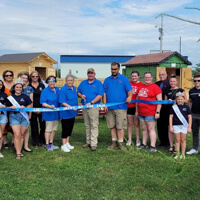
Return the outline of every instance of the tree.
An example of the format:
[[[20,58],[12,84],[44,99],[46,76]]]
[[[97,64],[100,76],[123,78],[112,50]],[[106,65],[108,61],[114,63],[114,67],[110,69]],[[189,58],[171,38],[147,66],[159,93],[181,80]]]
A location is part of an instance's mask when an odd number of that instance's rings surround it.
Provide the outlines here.
[[[197,66],[192,69],[192,74],[193,76],[197,74],[200,74],[200,63],[195,65]]]

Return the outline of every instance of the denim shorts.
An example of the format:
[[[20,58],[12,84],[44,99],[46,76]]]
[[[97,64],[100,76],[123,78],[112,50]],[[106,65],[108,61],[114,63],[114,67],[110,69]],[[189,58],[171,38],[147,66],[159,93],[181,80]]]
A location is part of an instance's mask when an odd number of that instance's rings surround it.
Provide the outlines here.
[[[16,114],[13,112],[11,112],[9,116],[10,127],[11,126],[13,126],[18,125],[28,127],[29,125],[29,123],[25,118],[20,112],[17,112]]]
[[[155,116],[144,116],[138,115],[138,117],[140,120],[149,121],[156,121]]]
[[[0,124],[7,124],[7,121],[8,123],[7,115],[3,114],[0,114]]]

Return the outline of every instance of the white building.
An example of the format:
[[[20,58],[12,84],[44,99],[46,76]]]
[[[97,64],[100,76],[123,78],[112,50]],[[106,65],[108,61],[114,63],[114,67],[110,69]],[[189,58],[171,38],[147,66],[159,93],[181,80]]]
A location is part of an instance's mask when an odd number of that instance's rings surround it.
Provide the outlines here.
[[[117,62],[121,64],[124,63],[134,57],[135,56],[119,56],[111,55],[107,56],[103,55],[61,55],[60,57],[61,71],[61,78],[65,78],[66,75],[70,73],[76,77],[77,78],[87,78],[87,69],[92,68],[94,68],[96,73],[96,78],[105,78],[111,75],[111,70],[110,70],[112,61],[113,62]],[[122,73],[122,69],[125,67],[120,67],[120,73]]]

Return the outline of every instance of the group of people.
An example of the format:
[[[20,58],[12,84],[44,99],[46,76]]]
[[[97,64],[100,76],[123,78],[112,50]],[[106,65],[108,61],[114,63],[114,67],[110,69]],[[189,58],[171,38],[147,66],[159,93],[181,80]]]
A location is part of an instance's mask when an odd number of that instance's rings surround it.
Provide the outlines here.
[[[8,107],[12,109],[29,107],[40,108],[50,108],[54,112],[25,112],[16,110],[7,112],[3,111],[0,112],[0,151],[4,141],[4,148],[8,148],[7,131],[14,131],[12,144],[16,150],[16,159],[23,158],[22,147],[25,152],[33,152],[28,146],[29,136],[29,121],[30,119],[32,143],[35,150],[42,144],[48,152],[60,148],[54,144],[54,136],[59,124],[59,120],[61,120],[62,131],[61,135],[62,141],[61,150],[64,152],[69,152],[75,148],[70,143],[70,137],[71,137],[76,117],[78,113],[78,109],[59,111],[53,109],[60,107],[78,106],[78,96],[82,105],[93,105],[83,110],[83,115],[86,134],[86,142],[82,147],[91,149],[91,151],[96,151],[98,143],[99,108],[94,105],[101,103],[101,99],[104,104],[110,105],[104,108],[106,115],[106,121],[111,134],[112,143],[107,149],[113,149],[118,148],[122,150],[126,149],[124,142],[125,129],[127,129],[128,139],[126,145],[129,146],[132,144],[132,134],[134,125],[136,137],[136,147],[139,149],[146,149],[147,152],[156,152],[156,133],[155,126],[157,120],[157,129],[160,142],[159,146],[169,146],[169,152],[177,152],[175,158],[184,158],[186,146],[186,134],[191,131],[191,125],[194,137],[193,149],[186,153],[191,154],[198,153],[198,137],[200,117],[200,107],[198,102],[200,97],[200,74],[194,77],[195,87],[190,90],[189,103],[189,107],[187,104],[187,98],[184,90],[177,87],[178,81],[174,75],[168,80],[166,71],[162,70],[159,73],[160,81],[153,83],[153,76],[151,72],[144,73],[144,83],[139,81],[139,72],[135,71],[132,72],[130,82],[126,76],[120,74],[120,64],[114,61],[111,65],[111,76],[107,77],[103,84],[96,77],[95,69],[91,68],[87,70],[87,79],[81,82],[77,89],[74,85],[74,77],[68,74],[65,79],[65,84],[60,90],[56,85],[56,76],[48,76],[46,80],[47,88],[42,82],[40,75],[37,71],[33,71],[30,75],[26,72],[21,72],[15,82],[13,81],[14,75],[12,71],[6,70],[3,74],[3,79],[0,79],[0,108]],[[165,100],[175,100],[175,104],[168,104],[164,105],[158,104],[149,104],[145,101]],[[140,123],[142,128],[142,143],[140,139]],[[131,101],[136,99],[141,100],[137,103]],[[175,135],[175,149],[173,143],[174,133]],[[148,147],[148,137],[150,137],[150,144]],[[40,124],[40,130],[39,132],[38,121]],[[182,153],[180,156],[180,144]],[[0,152],[0,157],[4,156]]]

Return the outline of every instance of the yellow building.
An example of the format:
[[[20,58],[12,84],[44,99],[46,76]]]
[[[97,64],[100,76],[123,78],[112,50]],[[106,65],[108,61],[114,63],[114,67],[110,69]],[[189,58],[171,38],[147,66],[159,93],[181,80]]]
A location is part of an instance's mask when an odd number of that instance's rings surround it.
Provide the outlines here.
[[[5,54],[1,56],[0,57],[0,76],[6,70],[12,70],[14,73],[14,78],[17,78],[17,74],[21,72],[22,71],[27,71],[30,73],[35,70],[38,71],[44,80],[50,75],[56,75],[56,71],[54,67],[53,68],[53,64],[57,64],[58,63],[45,53],[44,52],[41,52],[37,53],[32,53],[12,54]]]

